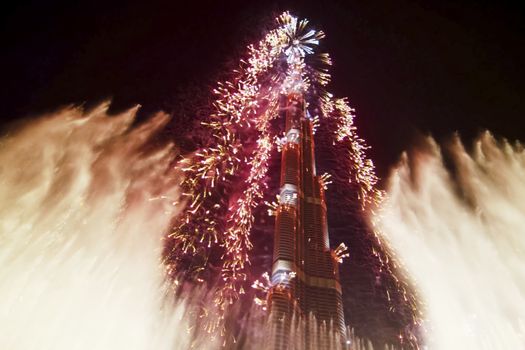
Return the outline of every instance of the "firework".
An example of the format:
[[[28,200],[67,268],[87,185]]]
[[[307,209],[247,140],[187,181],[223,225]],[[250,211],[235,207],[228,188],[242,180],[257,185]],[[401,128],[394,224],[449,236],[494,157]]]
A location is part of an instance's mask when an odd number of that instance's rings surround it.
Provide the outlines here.
[[[348,165],[347,182],[357,185],[361,208],[380,203],[384,193],[376,188],[377,180],[372,161],[366,156],[367,144],[357,135],[354,123],[354,111],[345,99],[335,98],[323,89],[331,79],[328,70],[331,60],[328,54],[316,52],[324,33],[309,27],[307,20],[300,20],[286,12],[276,19],[277,26],[258,43],[247,47],[247,54],[229,81],[216,83],[214,111],[203,124],[208,131],[209,137],[205,146],[180,162],[179,167],[186,174],[181,186],[187,205],[186,211],[179,219],[170,235],[166,262],[174,273],[181,273],[184,269],[189,278],[202,282],[201,275],[207,271],[211,252],[221,257],[219,286],[214,299],[217,318],[210,322],[208,329],[211,333],[220,326],[226,310],[244,293],[252,244],[250,235],[254,221],[254,210],[262,203],[267,204],[270,216],[280,209],[280,200],[269,202],[264,200],[268,187],[266,180],[270,158],[290,140],[271,128],[271,121],[279,115],[279,100],[282,95],[300,93],[306,96],[307,117],[313,120],[314,131],[323,127],[323,119],[335,121],[337,128],[332,134],[333,143],[343,145]],[[348,255],[346,246],[342,244],[332,252],[339,262]],[[256,282],[252,285],[264,294],[270,289],[271,283],[266,275],[265,282]],[[320,177],[324,190],[331,183],[329,173]],[[378,253],[381,264],[388,265],[388,256]],[[265,308],[264,296],[255,300]]]

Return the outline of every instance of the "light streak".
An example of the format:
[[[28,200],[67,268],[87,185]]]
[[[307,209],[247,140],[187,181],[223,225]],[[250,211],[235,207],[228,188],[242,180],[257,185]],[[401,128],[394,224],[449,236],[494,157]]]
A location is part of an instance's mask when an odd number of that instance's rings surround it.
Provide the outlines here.
[[[348,248],[344,243],[340,243],[340,245],[335,249],[334,249],[332,253],[335,259],[338,263],[342,263],[344,258],[346,258],[350,256],[350,255],[348,252]]]
[[[323,173],[325,174],[321,175],[319,180],[321,185],[324,190],[326,190],[328,189],[328,185],[332,183],[331,179],[330,181],[331,175],[327,173]]]

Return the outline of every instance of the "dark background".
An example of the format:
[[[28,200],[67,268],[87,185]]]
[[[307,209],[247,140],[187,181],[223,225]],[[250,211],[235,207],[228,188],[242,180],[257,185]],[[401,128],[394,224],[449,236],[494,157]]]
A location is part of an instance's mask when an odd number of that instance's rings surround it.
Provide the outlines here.
[[[186,118],[210,97],[208,92],[245,50],[245,45],[262,37],[261,29],[275,15],[286,9],[310,19],[313,25],[326,31],[324,47],[334,58],[332,90],[339,96],[348,96],[358,115],[357,123],[361,134],[373,148],[370,153],[383,177],[402,151],[412,145],[417,132],[430,133],[440,138],[457,131],[468,140],[485,128],[506,138],[525,140],[524,115],[525,76],[522,64],[525,60],[524,9],[510,2],[430,1],[306,1],[298,3],[279,1],[123,1],[105,2],[94,0],[69,2],[49,1],[20,1],[2,9],[1,32],[2,38],[0,106],[2,122],[40,114],[71,102],[92,104],[111,97],[114,111],[139,103],[143,105],[142,116],[161,109],[174,114],[174,121]]]

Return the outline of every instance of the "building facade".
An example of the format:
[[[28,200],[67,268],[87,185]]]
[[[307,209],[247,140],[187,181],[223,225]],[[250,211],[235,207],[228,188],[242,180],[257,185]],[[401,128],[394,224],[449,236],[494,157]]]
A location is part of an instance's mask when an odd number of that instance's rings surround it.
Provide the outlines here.
[[[316,173],[313,131],[313,123],[307,116],[303,94],[290,94],[281,98],[281,116],[285,121],[285,138],[282,151],[279,205],[276,214],[272,274],[272,289],[269,295],[270,316],[269,325],[271,335],[268,344],[268,349],[328,349],[336,337],[340,343],[345,343],[345,328],[338,265],[329,246],[326,205],[323,186],[320,178]]]

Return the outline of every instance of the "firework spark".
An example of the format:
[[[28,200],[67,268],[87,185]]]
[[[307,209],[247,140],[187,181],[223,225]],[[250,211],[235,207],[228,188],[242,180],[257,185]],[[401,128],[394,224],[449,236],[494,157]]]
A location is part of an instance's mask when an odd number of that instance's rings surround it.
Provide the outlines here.
[[[367,144],[357,134],[353,120],[355,116],[346,99],[335,98],[323,89],[331,79],[328,70],[331,60],[328,54],[317,52],[324,33],[309,26],[308,19],[301,20],[286,12],[276,18],[276,28],[268,32],[264,38],[256,44],[247,46],[247,54],[229,81],[216,83],[214,111],[202,124],[208,129],[209,138],[201,149],[181,161],[179,166],[186,176],[180,186],[188,204],[186,212],[180,217],[168,239],[166,261],[171,271],[178,273],[185,269],[189,278],[202,282],[201,274],[207,272],[211,255],[221,256],[219,287],[214,298],[217,318],[208,329],[212,332],[220,327],[226,310],[244,294],[252,243],[250,235],[254,221],[254,209],[264,202],[269,207],[268,214],[273,215],[279,208],[279,202],[263,201],[269,189],[266,181],[270,158],[289,141],[271,127],[271,121],[279,116],[279,101],[282,95],[298,93],[306,95],[307,116],[313,120],[314,131],[323,127],[323,120],[332,119],[338,127],[332,135],[333,143],[343,145],[349,167],[347,182],[358,185],[361,208],[380,203],[383,193],[376,188],[377,180],[372,161],[366,156]],[[346,255],[346,249],[342,245],[333,252],[340,262]],[[321,178],[324,189],[331,183],[329,174],[324,174]],[[378,254],[377,259],[383,259],[384,255]]]

